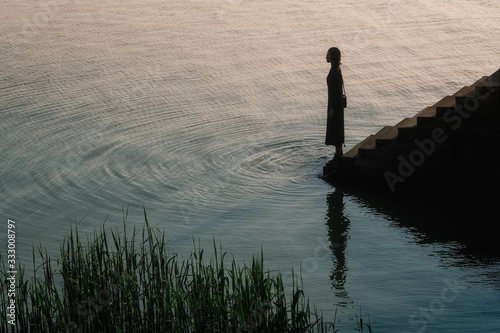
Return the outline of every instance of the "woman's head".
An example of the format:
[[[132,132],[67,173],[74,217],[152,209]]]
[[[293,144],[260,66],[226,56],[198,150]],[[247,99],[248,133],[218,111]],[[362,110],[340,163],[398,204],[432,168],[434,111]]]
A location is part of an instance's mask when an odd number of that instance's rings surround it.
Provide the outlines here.
[[[341,54],[340,50],[336,47],[333,47],[328,50],[326,57],[327,62],[331,63],[333,67],[338,67],[341,63]]]

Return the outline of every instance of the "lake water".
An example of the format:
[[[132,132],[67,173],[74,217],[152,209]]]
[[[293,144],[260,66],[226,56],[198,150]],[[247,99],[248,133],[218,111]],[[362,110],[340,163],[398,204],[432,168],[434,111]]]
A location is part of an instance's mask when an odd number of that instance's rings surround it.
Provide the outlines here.
[[[167,232],[170,246],[179,253],[188,255],[194,239],[209,249],[213,239],[243,264],[263,248],[268,267],[289,277],[291,268],[302,272],[306,296],[331,320],[337,308],[337,325],[345,332],[353,331],[356,314],[370,320],[375,332],[500,332],[500,257],[493,242],[480,247],[482,237],[492,235],[477,222],[498,223],[497,198],[480,193],[460,193],[457,200],[389,195],[332,187],[320,179],[323,165],[333,156],[333,149],[323,145],[326,120],[326,49],[336,45],[343,51],[342,66],[349,102],[346,112],[346,150],[385,125],[394,124],[499,68],[500,48],[497,34],[500,2],[491,0],[342,1],[182,0],[125,0],[121,1],[73,0],[0,0],[0,150],[0,215],[5,232],[8,218],[16,220],[18,259],[30,265],[32,246],[40,243],[54,253],[75,222],[84,236],[105,220],[109,227],[121,227],[123,209],[129,208],[128,225],[143,226],[142,207],[146,207],[150,224]]]

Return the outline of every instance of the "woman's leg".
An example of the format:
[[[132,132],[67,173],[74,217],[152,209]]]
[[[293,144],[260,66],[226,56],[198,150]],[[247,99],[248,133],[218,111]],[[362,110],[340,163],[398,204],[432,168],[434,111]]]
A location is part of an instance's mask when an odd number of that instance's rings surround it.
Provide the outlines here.
[[[341,156],[342,156],[343,152],[342,151],[342,145],[336,145],[335,151],[334,160],[333,158],[334,162],[335,162],[339,161]]]
[[[342,156],[343,152],[342,149],[342,145],[336,145],[335,156],[337,156],[338,154],[339,157]]]

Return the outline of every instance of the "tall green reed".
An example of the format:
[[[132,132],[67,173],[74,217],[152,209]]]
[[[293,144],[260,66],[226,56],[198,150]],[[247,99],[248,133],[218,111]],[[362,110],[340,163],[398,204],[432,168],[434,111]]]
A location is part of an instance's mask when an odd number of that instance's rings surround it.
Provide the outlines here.
[[[19,267],[18,286],[16,297],[16,332],[318,332],[332,331],[316,310],[312,310],[304,294],[301,281],[294,277],[289,296],[280,273],[272,274],[264,268],[264,258],[263,251],[248,264],[240,265],[214,242],[213,247],[214,253],[210,259],[204,258],[205,250],[193,240],[193,250],[188,259],[182,259],[168,248],[165,233],[150,226],[144,210],[145,225],[138,231],[135,227],[127,232],[125,211],[122,231],[106,229],[104,225],[95,229],[93,236],[83,241],[76,225],[62,242],[59,256],[52,259],[41,246],[33,250],[34,276],[26,277],[23,267]],[[5,272],[0,285],[0,318],[6,318],[6,275]],[[2,320],[0,332],[8,332],[14,328]],[[37,264],[37,259],[41,259],[41,264]]]

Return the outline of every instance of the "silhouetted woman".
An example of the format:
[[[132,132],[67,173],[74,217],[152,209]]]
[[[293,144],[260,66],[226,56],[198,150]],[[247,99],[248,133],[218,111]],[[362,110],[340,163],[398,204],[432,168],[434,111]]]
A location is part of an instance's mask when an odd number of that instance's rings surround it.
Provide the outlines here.
[[[327,62],[331,63],[331,68],[327,77],[328,95],[328,102],[327,125],[325,145],[334,145],[336,148],[334,160],[338,160],[343,153],[342,150],[342,145],[344,142],[344,112],[343,89],[343,79],[340,66],[341,62],[341,53],[339,49],[335,47],[333,47],[328,50],[326,57]]]

